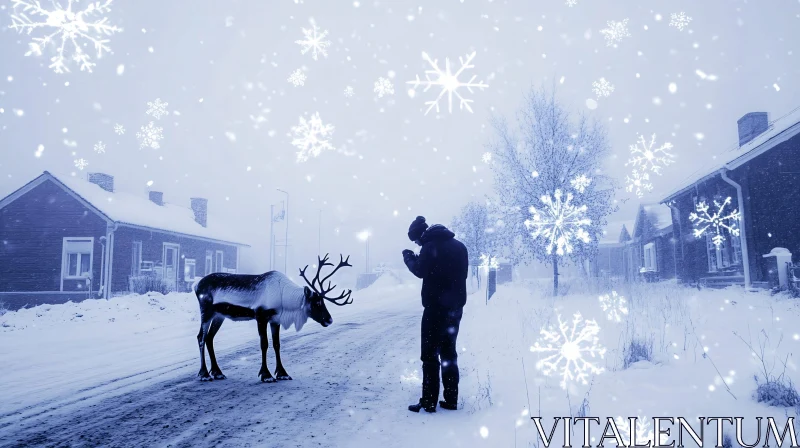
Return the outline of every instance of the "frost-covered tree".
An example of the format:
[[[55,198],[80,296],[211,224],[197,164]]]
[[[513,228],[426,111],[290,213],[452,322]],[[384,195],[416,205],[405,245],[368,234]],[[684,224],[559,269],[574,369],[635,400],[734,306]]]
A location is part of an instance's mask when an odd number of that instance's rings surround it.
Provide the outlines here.
[[[596,254],[598,242],[606,217],[615,210],[612,200],[614,190],[610,179],[601,174],[600,167],[609,150],[605,129],[599,124],[582,115],[576,117],[558,102],[554,91],[544,88],[532,89],[517,112],[514,127],[503,117],[493,116],[494,137],[488,145],[493,154],[494,183],[498,204],[497,211],[502,217],[502,228],[498,228],[496,235],[507,256],[516,262],[526,263],[535,260],[553,265],[554,283],[554,295],[558,294],[558,268],[571,262],[582,263]]]
[[[457,237],[467,248],[469,255],[469,262],[473,269],[473,275],[477,275],[477,269],[481,262],[481,255],[495,256],[493,247],[494,231],[495,231],[488,207],[486,205],[476,202],[470,202],[463,207],[459,215],[453,218],[451,226]]]

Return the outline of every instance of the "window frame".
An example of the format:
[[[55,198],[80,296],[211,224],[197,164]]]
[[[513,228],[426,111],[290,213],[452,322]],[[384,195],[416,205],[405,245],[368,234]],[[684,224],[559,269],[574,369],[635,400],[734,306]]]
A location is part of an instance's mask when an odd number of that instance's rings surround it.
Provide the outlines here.
[[[209,275],[209,274],[213,273],[213,251],[209,250],[205,250],[205,275]]]
[[[196,259],[186,258],[184,260],[184,282],[193,282],[197,274],[196,265]],[[192,266],[193,275],[191,277],[187,277],[188,271],[189,266]]]
[[[131,246],[132,250],[132,255],[131,276],[138,276],[142,275],[142,264],[143,248],[142,241],[133,241]],[[138,247],[138,259],[136,258],[137,252],[136,247]]]
[[[93,278],[93,266],[94,247],[95,237],[63,237],[62,242],[61,278],[61,283],[60,290],[63,291],[63,286],[64,280],[83,280]],[[82,251],[68,251],[68,245],[69,242],[82,243],[89,243],[89,250],[88,254],[89,260],[89,264],[88,275],[84,275],[80,274],[81,259],[87,254]],[[69,254],[78,254],[77,266],[78,270],[78,275],[70,275],[69,268]]]
[[[216,250],[214,256],[214,262],[215,272],[224,272],[224,251],[220,250]]]
[[[656,252],[656,246],[655,242],[650,242],[643,246],[644,267],[646,271],[655,272],[658,270]]]

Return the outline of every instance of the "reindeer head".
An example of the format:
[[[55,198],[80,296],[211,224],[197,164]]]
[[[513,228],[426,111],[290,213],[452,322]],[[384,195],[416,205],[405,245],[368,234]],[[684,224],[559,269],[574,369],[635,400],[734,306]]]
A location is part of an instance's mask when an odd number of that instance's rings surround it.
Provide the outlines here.
[[[300,275],[306,282],[308,286],[304,288],[306,313],[311,318],[319,323],[324,327],[332,324],[333,320],[326,307],[324,299],[339,306],[343,306],[352,303],[351,294],[352,290],[343,291],[338,297],[332,298],[325,296],[337,287],[335,285],[331,285],[332,281],[327,280],[331,277],[342,267],[353,267],[349,263],[349,256],[345,260],[340,254],[340,261],[336,267],[324,278],[320,279],[320,274],[324,266],[334,266],[333,263],[328,262],[328,254],[323,258],[318,257],[318,263],[317,272],[314,278],[310,282],[305,275],[308,265],[304,268],[300,270]],[[328,281],[327,287],[323,284]]]

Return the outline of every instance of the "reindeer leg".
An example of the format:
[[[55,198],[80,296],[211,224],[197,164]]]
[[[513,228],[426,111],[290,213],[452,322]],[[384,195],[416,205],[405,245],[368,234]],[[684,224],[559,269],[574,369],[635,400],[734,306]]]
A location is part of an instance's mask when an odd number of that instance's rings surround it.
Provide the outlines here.
[[[200,330],[197,337],[199,348],[201,361],[201,365],[200,370],[198,374],[200,381],[211,381],[213,378],[209,374],[206,364],[205,359],[205,340],[211,321],[210,317],[209,319],[202,319]],[[201,312],[201,318],[205,317]]]
[[[262,382],[266,382],[271,383],[276,381],[268,369],[267,364],[267,354],[269,343],[267,333],[268,317],[261,315],[256,316],[258,330],[260,338],[260,342],[262,353],[262,364],[259,373]]]
[[[292,380],[292,379],[285,370],[282,364],[280,354],[280,341],[279,336],[280,328],[280,324],[276,323],[270,323],[271,328],[272,338],[273,347],[276,353],[276,363],[277,361],[276,376],[277,380]]]
[[[210,373],[216,381],[217,380],[227,379],[223,373],[217,363],[213,346],[213,339],[224,321],[224,317],[218,315],[212,319],[206,338],[206,344],[211,364],[211,369]]]

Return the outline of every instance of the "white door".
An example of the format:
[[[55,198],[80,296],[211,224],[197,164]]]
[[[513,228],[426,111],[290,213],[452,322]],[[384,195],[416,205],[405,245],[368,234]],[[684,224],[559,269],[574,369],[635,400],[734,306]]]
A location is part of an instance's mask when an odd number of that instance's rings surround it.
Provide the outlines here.
[[[163,277],[170,290],[177,290],[178,264],[179,244],[164,243],[163,248]]]

